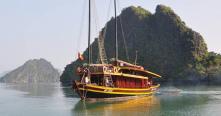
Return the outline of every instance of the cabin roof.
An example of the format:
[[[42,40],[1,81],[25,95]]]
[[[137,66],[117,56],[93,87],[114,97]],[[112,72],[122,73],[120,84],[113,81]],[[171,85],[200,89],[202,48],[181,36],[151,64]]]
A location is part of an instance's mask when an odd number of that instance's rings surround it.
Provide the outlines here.
[[[110,75],[121,76],[121,78],[125,78],[123,77],[128,78],[133,78],[144,79],[148,79],[148,77],[136,75],[129,74],[123,73],[112,73],[104,72],[101,72],[97,73],[90,73],[93,75]]]
[[[129,63],[127,64],[131,66],[115,66],[111,64],[90,64],[89,67],[94,67],[98,66],[96,67],[110,66],[116,67],[120,69],[124,69],[138,71],[145,73],[148,75],[155,77],[156,77],[160,78],[161,76],[157,74],[147,70],[141,69],[143,68],[138,68],[138,66],[136,67],[130,67],[133,66],[137,66]],[[121,62],[127,63],[128,62],[120,61]]]
[[[157,74],[147,70],[143,70],[138,68],[128,67],[120,67],[120,69],[124,69],[131,70],[140,71],[146,73],[148,75],[149,75],[160,78],[161,76]]]
[[[91,64],[88,66],[111,66],[111,64]]]

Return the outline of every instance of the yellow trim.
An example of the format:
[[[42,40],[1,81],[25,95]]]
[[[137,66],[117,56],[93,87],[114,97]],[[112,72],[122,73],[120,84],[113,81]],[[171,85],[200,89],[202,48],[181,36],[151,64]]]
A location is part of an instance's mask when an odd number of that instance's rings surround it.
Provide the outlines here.
[[[140,71],[153,75],[157,77],[161,77],[161,76],[157,74],[146,70],[142,70],[134,68],[128,67],[120,67],[120,69],[126,69],[131,70],[129,69]]]
[[[149,78],[147,77],[141,76],[128,74],[120,73],[110,73],[104,72],[100,72],[98,73],[92,73],[90,74],[99,75],[99,74],[110,75],[121,76],[133,78],[145,79],[146,80]]]
[[[89,64],[89,66],[112,66],[112,64]]]
[[[99,86],[88,84],[87,83],[86,87],[91,87],[101,89],[115,90],[136,90],[140,91],[144,90],[142,91],[146,90],[150,90],[151,89],[160,87],[160,84],[154,85],[156,86],[152,86],[149,88],[141,88],[143,89],[137,88],[130,88],[132,89],[128,88],[116,88],[101,86]],[[82,83],[77,83],[77,85],[80,85]]]
[[[81,90],[85,90],[98,93],[103,93],[114,94],[118,94],[131,95],[145,95],[152,94],[155,92],[148,92],[136,93],[132,93],[118,92],[110,92],[100,91],[89,89],[78,88]]]
[[[102,86],[91,85],[91,83],[89,86],[89,84],[85,86],[90,87],[103,89],[116,90],[139,90],[137,91],[142,90],[149,90],[153,88],[157,88],[161,85],[159,84],[155,86],[151,86],[150,88],[146,88],[142,89],[138,88],[137,89],[135,88],[131,89],[127,88],[114,88]]]
[[[148,77],[142,76],[140,76],[134,75],[122,73],[120,74],[123,76],[134,78],[146,79],[147,81]]]

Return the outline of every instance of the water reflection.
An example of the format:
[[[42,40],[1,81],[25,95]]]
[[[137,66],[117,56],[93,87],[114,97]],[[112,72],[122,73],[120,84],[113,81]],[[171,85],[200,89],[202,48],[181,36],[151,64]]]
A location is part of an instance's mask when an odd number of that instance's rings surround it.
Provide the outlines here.
[[[62,87],[62,91],[65,97],[70,98],[79,98],[79,97],[76,92],[71,88],[73,87]]]
[[[56,93],[58,88],[59,88],[59,84],[55,83],[57,84],[8,84],[4,87],[7,89],[12,89],[18,91],[25,92],[24,96],[25,94],[25,96],[38,97],[48,97],[52,96]]]
[[[96,102],[86,101],[84,102],[80,101],[74,106],[73,111],[72,109],[73,114],[84,115],[105,115],[103,116],[110,115],[136,115],[153,114],[151,113],[155,110],[159,110],[160,108],[160,103],[156,96],[150,96],[148,97],[142,97],[129,100],[119,101],[110,101]]]
[[[136,115],[159,116],[163,115],[164,116],[175,116],[180,115],[185,116],[194,115],[203,115],[206,111],[205,106],[210,103],[207,103],[210,101],[210,97],[208,97],[212,95],[205,95],[193,94],[195,95],[183,94],[172,95],[166,94],[167,95],[163,94],[162,95],[158,95],[146,97],[139,98],[130,100],[120,101],[106,101],[102,102],[86,101],[85,102],[79,101],[76,103],[72,110],[72,114],[75,115],[95,115],[93,116],[100,115],[108,116],[111,115],[127,115],[131,116]]]
[[[0,109],[1,115],[5,115],[7,114],[14,115],[18,114],[22,115],[24,111],[27,113],[25,116],[36,114],[37,116],[42,115],[49,115],[58,116],[62,115],[69,116],[84,115],[97,116],[99,115],[104,116],[115,115],[117,116],[122,115],[129,116],[133,115],[158,116],[194,116],[221,115],[220,111],[221,101],[221,87],[210,87],[205,91],[195,88],[182,88],[178,93],[176,89],[161,88],[163,89],[158,94],[147,97],[142,97],[129,100],[117,101],[88,101],[84,102],[80,101],[80,99],[71,87],[61,87],[60,84],[39,84],[35,85],[25,84],[16,85],[8,84],[0,84],[1,97],[0,102],[2,109]],[[32,106],[30,107],[20,107],[22,106]]]
[[[161,110],[160,112],[164,113],[166,115],[170,116],[185,115],[185,116],[192,115],[190,116],[194,115],[195,116],[200,115],[200,112],[204,111],[203,106],[208,103],[209,97],[208,95],[181,95],[179,96],[160,96]]]

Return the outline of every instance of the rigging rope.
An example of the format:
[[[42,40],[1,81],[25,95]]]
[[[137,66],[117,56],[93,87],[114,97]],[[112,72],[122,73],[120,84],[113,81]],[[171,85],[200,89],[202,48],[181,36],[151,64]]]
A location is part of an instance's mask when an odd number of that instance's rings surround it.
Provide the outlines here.
[[[81,16],[80,30],[79,35],[77,41],[77,43],[81,43],[82,35],[85,19],[84,16],[85,18],[86,1],[88,0],[84,0],[83,7],[83,14]],[[120,15],[119,17],[119,21],[122,35],[123,41],[124,46],[127,60],[129,61],[128,49],[127,49],[125,33],[123,27],[122,19]],[[97,10],[96,6],[95,1],[92,0],[92,7],[93,7],[92,11],[94,14],[94,19],[96,34],[97,34],[99,26],[99,20],[97,12]],[[106,19],[107,21],[109,17],[110,19],[110,14],[112,7],[112,0],[109,0],[109,3],[107,17]],[[104,29],[103,35],[103,39],[105,39],[107,35],[107,24],[106,22]],[[80,48],[81,48],[81,44],[77,44],[76,47],[76,51],[77,49],[76,53],[79,52]],[[119,0],[117,0],[118,6],[117,4],[119,10],[120,8],[121,10]],[[92,48],[91,50],[91,62],[92,60]],[[99,56],[98,58],[100,59]]]
[[[98,30],[100,27],[99,22],[99,18],[97,12],[97,8],[95,2],[96,1],[92,2],[92,5],[93,9],[92,10],[94,14],[94,20],[95,26],[96,34],[98,34]]]
[[[106,20],[108,20],[108,18],[110,17],[110,13],[112,6],[111,8],[112,4],[111,5],[112,1],[113,0],[110,0],[109,3],[108,11]],[[104,29],[104,32],[103,34],[104,40],[106,36],[107,24],[106,22]]]
[[[129,56],[127,47],[126,43],[125,34],[123,29],[123,25],[121,15],[119,15],[120,24],[121,28],[122,36],[125,49],[126,55],[127,60],[129,61]],[[118,9],[122,9],[120,8],[120,4],[119,0],[117,0],[118,4]]]
[[[85,20],[84,16],[85,18],[86,9],[85,11],[86,7],[86,1],[88,0],[84,0],[82,8],[83,8],[83,12],[81,16],[81,17],[80,21],[81,19],[80,25],[80,29],[78,30],[80,30],[77,40],[77,44],[75,49],[76,51],[75,50],[76,55],[80,50],[81,46],[80,42],[81,44],[82,34],[83,29],[84,25],[83,27]],[[77,55],[75,57],[77,60]]]
[[[99,26],[100,28],[99,22],[99,18],[97,12],[97,8],[95,2],[95,1],[96,0],[92,1],[92,13],[94,13],[94,14],[93,17],[94,15],[93,21],[94,19],[95,28],[95,32],[97,36],[98,34],[97,35],[98,31]],[[92,56],[93,56],[92,53],[93,49],[92,51],[92,45],[91,48],[91,61],[93,61]]]
[[[108,63],[106,54],[104,46],[104,40],[106,36],[107,24],[107,22],[104,27],[104,32],[99,33],[98,41],[99,53],[97,60],[99,63],[99,61],[103,64],[104,63]],[[109,3],[108,11],[107,15],[107,19],[106,19],[107,21],[110,16],[111,2],[113,0],[110,0]]]

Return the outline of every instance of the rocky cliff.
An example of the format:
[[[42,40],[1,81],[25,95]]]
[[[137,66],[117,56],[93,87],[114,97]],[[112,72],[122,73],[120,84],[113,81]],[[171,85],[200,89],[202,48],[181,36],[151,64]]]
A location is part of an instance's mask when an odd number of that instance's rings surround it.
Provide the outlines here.
[[[59,77],[60,75],[58,71],[52,66],[50,62],[49,62],[44,59],[33,59],[35,60],[30,60],[24,63],[25,64],[21,66],[8,73],[0,79],[1,82],[10,83],[50,83],[57,82],[59,81]]]
[[[126,41],[126,48],[124,45],[123,32],[118,30],[119,59],[134,63],[135,58],[135,54],[138,50],[138,64],[143,66],[147,69],[151,71],[155,72],[163,76],[162,81],[180,81],[188,80],[193,81],[204,80],[208,73],[206,69],[206,61],[205,59],[209,59],[210,54],[207,50],[207,46],[202,36],[197,32],[188,27],[172,9],[166,6],[162,5],[158,5],[154,14],[140,7],[136,7],[132,6],[124,9],[121,13],[117,18],[119,24],[118,29],[119,30],[123,28]],[[107,57],[110,58],[114,57],[114,51],[113,46],[115,45],[114,40],[114,17],[107,24],[107,33],[104,41],[104,45],[106,49]],[[81,64],[81,62],[77,60],[72,63],[67,65],[63,73],[60,78],[60,80],[63,84],[67,84],[76,78],[74,70],[75,70],[77,66]],[[98,59],[97,48],[97,39],[92,43],[93,53],[93,60],[94,62]],[[85,58],[87,58],[87,49],[84,53]],[[126,49],[128,50],[128,54],[129,58],[126,57]],[[217,54],[213,56],[217,58]],[[221,63],[218,61],[219,67]]]

